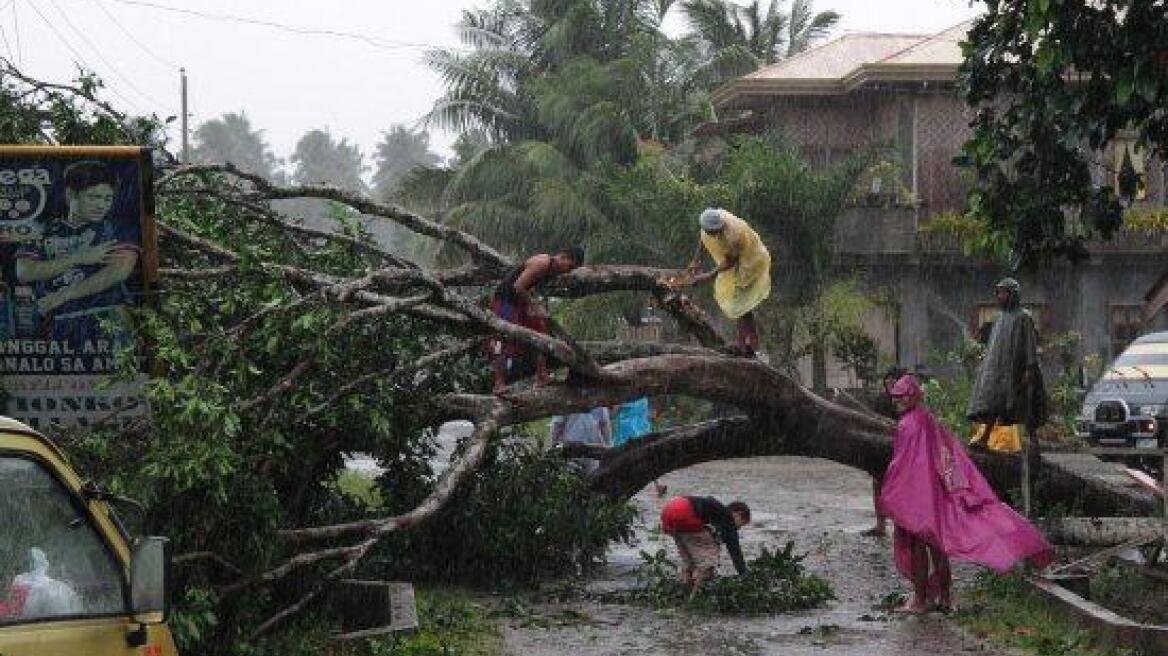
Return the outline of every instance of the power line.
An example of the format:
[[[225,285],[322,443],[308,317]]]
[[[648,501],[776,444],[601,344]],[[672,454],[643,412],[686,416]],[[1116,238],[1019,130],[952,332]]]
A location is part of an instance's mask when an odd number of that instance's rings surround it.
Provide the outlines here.
[[[171,62],[158,54],[142,42],[115,17],[106,7],[102,0],[95,0],[98,7],[123,34],[149,56],[163,65],[170,68],[179,68],[178,64]]]
[[[55,0],[48,1],[61,16],[67,25],[97,56],[116,76],[126,83],[126,85],[148,101],[158,107],[164,108],[168,105],[144,91],[118,69],[113,63],[109,61],[85,34],[79,30]]]
[[[364,34],[328,29],[310,28],[288,25],[272,21],[224,14],[216,14],[195,10],[164,5],[144,0],[112,0],[121,4],[144,7],[164,11],[194,16],[209,20],[240,23],[267,27],[295,34],[335,37],[359,41],[379,49],[392,50],[404,48],[428,48],[445,47],[432,44],[385,39]]]
[[[92,68],[85,59],[72,45],[56,28],[39,9],[35,4],[30,5],[36,13],[49,28],[57,38],[77,59],[80,64],[87,67]],[[110,92],[126,103],[136,108],[140,109],[140,105],[111,87],[107,87]]]
[[[17,48],[17,55],[20,66],[23,66],[23,58],[20,34],[18,18],[18,10],[14,0],[12,12],[13,16],[13,23],[15,36],[15,40]]]

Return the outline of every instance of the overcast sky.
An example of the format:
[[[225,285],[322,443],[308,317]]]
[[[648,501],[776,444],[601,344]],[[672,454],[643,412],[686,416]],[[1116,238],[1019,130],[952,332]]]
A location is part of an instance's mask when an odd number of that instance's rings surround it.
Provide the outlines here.
[[[286,158],[303,132],[320,127],[356,142],[369,157],[383,130],[395,123],[414,123],[441,93],[440,80],[420,62],[426,47],[458,45],[451,27],[463,10],[484,4],[479,0],[0,0],[0,46],[6,56],[36,78],[63,81],[72,75],[78,62],[102,75],[111,91],[110,101],[137,112],[179,113],[179,65],[188,71],[192,126],[227,112],[243,110],[266,135],[278,157]],[[976,14],[966,0],[818,0],[816,10],[833,9],[844,15],[838,31],[937,32]],[[297,33],[234,19],[277,23],[294,28],[346,32],[368,37],[373,43],[354,38]],[[676,5],[665,26],[674,33],[685,27]],[[453,137],[435,133],[433,142],[444,153]],[[161,6],[196,12],[206,16],[165,10]]]

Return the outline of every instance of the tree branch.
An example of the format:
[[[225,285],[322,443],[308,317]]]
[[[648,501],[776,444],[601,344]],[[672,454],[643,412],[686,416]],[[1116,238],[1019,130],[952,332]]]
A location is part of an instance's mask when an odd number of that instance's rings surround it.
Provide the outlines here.
[[[241,171],[229,164],[219,165],[189,165],[177,167],[158,181],[157,187],[162,188],[182,176],[203,173],[219,173],[228,174],[250,183],[257,193],[270,200],[309,198],[329,200],[343,204],[363,214],[389,219],[417,233],[456,245],[476,260],[499,269],[504,269],[513,265],[512,261],[474,236],[399,208],[380,204],[358,194],[332,187],[307,185],[291,186],[277,186],[261,176]]]
[[[364,386],[371,381],[390,376],[399,377],[425,369],[435,364],[467,353],[480,345],[479,340],[467,340],[448,348],[427,355],[405,366],[396,363],[392,366],[382,370],[369,373],[358,377],[339,388],[324,401],[311,408],[300,416],[299,421],[305,422],[335,406],[338,401]]]
[[[420,524],[433,516],[447,503],[459,486],[482,465],[491,439],[495,436],[501,425],[501,420],[505,413],[505,404],[496,400],[493,410],[487,412],[484,419],[476,424],[467,448],[459,460],[450,466],[432,492],[413,510],[393,517],[367,520],[337,525],[279,531],[279,536],[294,543],[314,540],[338,538],[356,534],[381,536],[400,529]]]

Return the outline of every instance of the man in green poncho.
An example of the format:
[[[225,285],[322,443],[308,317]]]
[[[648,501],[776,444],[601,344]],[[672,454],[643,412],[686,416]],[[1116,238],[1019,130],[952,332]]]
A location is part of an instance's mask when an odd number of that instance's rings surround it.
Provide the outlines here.
[[[1037,351],[1037,333],[1032,316],[1021,306],[1019,282],[1011,278],[1005,278],[995,286],[995,297],[1002,312],[993,326],[985,356],[974,383],[967,414],[969,419],[985,426],[984,431],[970,444],[982,447],[995,425],[1025,424],[1031,436],[1046,419],[1045,392],[1039,367]]]

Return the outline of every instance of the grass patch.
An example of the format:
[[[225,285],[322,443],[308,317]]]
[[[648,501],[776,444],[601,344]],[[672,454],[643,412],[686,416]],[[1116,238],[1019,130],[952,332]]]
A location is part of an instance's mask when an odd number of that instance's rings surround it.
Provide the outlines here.
[[[1168,584],[1148,577],[1135,569],[1118,565],[1114,565],[1099,572],[1091,580],[1090,594],[1093,601],[1130,619],[1147,624],[1162,625],[1168,624]]]
[[[954,616],[957,622],[977,636],[999,645],[1023,650],[1038,656],[1135,656],[1133,651],[1103,646],[1095,634],[1061,615],[1030,590],[1019,575],[997,575],[991,572],[979,574],[974,584],[964,595]]]
[[[788,542],[783,549],[772,552],[764,548],[759,557],[747,563],[747,572],[739,576],[723,576],[707,582],[695,594],[678,582],[678,566],[668,558],[664,548],[653,554],[641,551],[643,562],[637,573],[641,584],[633,599],[658,608],[681,608],[708,614],[759,615],[815,608],[834,598],[834,592],[828,583],[819,577],[805,573],[802,563],[803,556],[793,553],[793,542]]]
[[[372,656],[502,656],[505,650],[502,635],[490,610],[466,593],[456,588],[429,588],[418,590],[417,595],[420,628],[415,631],[372,642]]]

